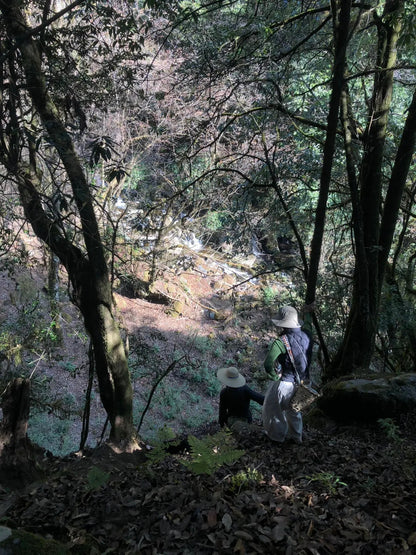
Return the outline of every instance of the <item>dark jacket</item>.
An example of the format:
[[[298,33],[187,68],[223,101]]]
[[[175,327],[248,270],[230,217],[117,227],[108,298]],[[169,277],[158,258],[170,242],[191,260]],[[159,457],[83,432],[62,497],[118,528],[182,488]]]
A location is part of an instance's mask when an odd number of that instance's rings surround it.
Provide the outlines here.
[[[309,366],[311,361],[312,355],[313,342],[311,336],[303,330],[291,328],[292,329],[286,329],[284,335],[286,335],[289,341],[300,379],[301,380],[309,379]],[[286,352],[279,355],[278,360],[281,366],[281,380],[296,383],[294,369],[288,353]]]
[[[238,388],[232,388],[227,386],[223,388],[220,394],[219,415],[219,424],[223,426],[228,423],[228,418],[232,417],[252,422],[252,415],[250,409],[250,399],[262,405],[265,396],[251,389],[247,384]]]

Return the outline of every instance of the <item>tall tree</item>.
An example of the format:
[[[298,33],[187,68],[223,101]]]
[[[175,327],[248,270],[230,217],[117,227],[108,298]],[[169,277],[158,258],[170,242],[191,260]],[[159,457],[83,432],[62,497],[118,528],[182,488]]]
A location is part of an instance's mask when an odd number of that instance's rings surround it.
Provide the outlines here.
[[[374,354],[383,282],[394,233],[399,213],[400,204],[415,147],[415,96],[410,106],[386,192],[383,173],[385,169],[385,148],[388,119],[390,111],[393,91],[394,72],[397,58],[397,45],[401,27],[405,4],[404,0],[387,0],[381,17],[374,11],[374,20],[378,33],[377,56],[372,96],[370,103],[366,129],[363,136],[364,150],[358,178],[354,174],[349,153],[350,138],[348,134],[348,125],[344,125],[349,180],[353,205],[354,228],[356,244],[356,259],[354,275],[354,285],[349,316],[342,343],[337,354],[328,370],[328,377],[349,374],[360,369],[368,369]],[[344,123],[348,119],[346,107],[343,113]]]
[[[331,5],[333,17],[334,39],[334,58],[332,82],[328,113],[326,137],[323,149],[323,157],[318,200],[315,213],[315,222],[313,235],[311,243],[309,270],[307,276],[307,283],[305,299],[306,307],[314,305],[322,244],[324,233],[324,228],[328,198],[331,182],[331,175],[336,144],[336,136],[338,128],[339,114],[345,67],[345,62],[349,31],[351,4],[351,0],[342,0],[338,2],[334,0]],[[328,355],[325,360],[328,364]]]
[[[268,221],[269,234],[274,226],[284,227],[283,213],[298,240],[312,235],[309,261],[302,257],[303,273],[307,278],[305,299],[308,306],[316,300],[316,317],[326,312],[326,335],[330,338],[333,363],[328,366],[327,377],[353,372],[358,368],[368,368],[374,357],[385,270],[414,149],[412,130],[413,106],[410,101],[412,63],[406,60],[409,43],[404,51],[399,41],[403,19],[411,25],[414,20],[410,4],[402,0],[356,4],[347,1],[278,3],[264,2],[235,2],[222,6],[221,19],[211,14],[202,16],[203,6],[198,9],[202,21],[196,23],[190,45],[198,45],[195,56],[184,61],[193,71],[189,78],[195,87],[205,86],[211,103],[209,123],[218,125],[213,140],[206,146],[215,150],[218,172],[235,172],[237,182],[243,178],[246,187],[261,193],[255,196],[260,222]],[[315,218],[304,218],[306,198]],[[398,110],[407,112],[407,123],[399,122]],[[403,138],[396,156],[394,136]],[[333,236],[333,251],[328,254],[330,232]],[[360,123],[366,117],[368,122],[363,132]],[[389,180],[390,163],[395,157],[394,167]],[[402,54],[402,67],[397,62],[397,52]],[[394,107],[394,123],[388,120]],[[278,199],[273,199],[271,189],[276,190]],[[399,91],[393,97],[393,82]],[[333,227],[325,230],[326,219]],[[343,162],[343,146],[347,170]],[[332,33],[327,24],[332,21]]]
[[[30,26],[25,15],[23,3],[19,0],[0,1],[0,8],[5,26],[3,30],[5,47],[2,52],[3,72],[3,105],[7,110],[3,115],[1,134],[1,161],[17,184],[23,209],[37,236],[49,246],[66,268],[73,290],[74,299],[83,316],[85,325],[93,344],[100,394],[111,425],[110,439],[129,448],[136,445],[132,414],[132,392],[125,349],[120,334],[113,310],[111,287],[104,250],[93,206],[91,191],[71,136],[55,103],[52,90],[47,81],[41,41],[35,40],[36,29]],[[73,202],[82,231],[84,246],[75,244],[63,230],[62,221],[48,210],[42,193],[44,176],[41,170],[39,150],[29,126],[39,118],[50,144],[56,152],[64,168],[66,177],[71,186]]]

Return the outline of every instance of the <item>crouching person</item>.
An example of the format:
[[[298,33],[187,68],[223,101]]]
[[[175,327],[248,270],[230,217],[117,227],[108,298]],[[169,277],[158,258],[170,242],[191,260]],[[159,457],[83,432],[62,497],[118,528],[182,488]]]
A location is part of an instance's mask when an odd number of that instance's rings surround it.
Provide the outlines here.
[[[236,422],[240,421],[248,424],[252,423],[252,414],[250,408],[250,400],[262,405],[265,396],[250,388],[246,383],[245,379],[234,366],[227,368],[222,368],[217,371],[217,378],[225,387],[221,390],[219,408],[219,423],[221,427],[226,425],[230,427]]]

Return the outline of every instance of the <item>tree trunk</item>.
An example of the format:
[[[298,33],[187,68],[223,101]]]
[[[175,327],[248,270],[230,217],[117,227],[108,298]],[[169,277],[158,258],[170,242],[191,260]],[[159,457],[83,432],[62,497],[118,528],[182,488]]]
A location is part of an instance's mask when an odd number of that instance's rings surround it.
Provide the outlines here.
[[[7,447],[7,451],[12,454],[15,454],[16,450],[26,442],[30,403],[30,383],[28,379],[16,378],[8,386],[2,396],[2,403],[3,419],[0,426],[0,443],[2,448]]]
[[[27,436],[27,432],[30,410],[30,379],[15,378],[7,387],[3,393],[1,404],[4,417],[0,423],[0,483],[4,483],[9,487],[21,487],[43,477],[42,462],[44,455],[44,450],[33,444]]]
[[[341,0],[333,3],[334,30],[335,40],[334,63],[331,94],[329,108],[327,130],[323,153],[323,160],[320,181],[319,197],[315,214],[315,220],[314,231],[311,243],[311,249],[305,301],[306,306],[314,305],[324,229],[326,216],[326,210],[332,171],[341,95],[343,84],[346,48],[347,46],[351,4],[351,0]]]
[[[379,272],[379,294],[381,294],[381,287],[386,269],[387,262],[399,214],[402,197],[405,190],[406,180],[415,150],[416,144],[416,90],[415,90],[408,113],[392,171],[385,200],[380,233],[380,239],[379,262],[378,266]]]
[[[396,60],[396,48],[401,25],[401,15],[404,4],[403,0],[387,0],[382,18],[375,16],[378,32],[378,41],[376,69],[371,106],[364,138],[364,151],[358,183],[360,192],[359,203],[355,205],[356,199],[352,195],[353,205],[354,231],[357,247],[351,308],[342,344],[332,363],[326,370],[326,378],[351,374],[360,369],[367,370],[371,362],[374,352],[378,320],[381,288],[384,271],[381,267],[380,250],[386,248],[388,253],[391,243],[380,246],[380,217],[382,202],[382,170],[387,124],[393,89],[393,70]],[[353,178],[349,173],[349,180],[352,193],[356,190]],[[391,209],[385,202],[384,213]],[[348,136],[344,142],[348,145]]]
[[[104,252],[88,184],[70,136],[64,127],[43,76],[40,52],[36,43],[32,38],[21,9],[21,2],[16,0],[0,4],[10,38],[19,50],[28,92],[34,109],[39,115],[51,142],[55,147],[65,168],[79,213],[86,250],[85,254],[62,235],[59,228],[44,212],[40,197],[40,176],[36,169],[36,152],[32,150],[29,163],[19,160],[8,166],[16,177],[24,210],[37,236],[47,243],[66,268],[74,290],[74,298],[84,318],[86,328],[92,339],[101,398],[111,425],[110,439],[118,443],[130,444],[135,441],[132,413],[132,392],[126,355],[117,324],[112,313],[112,294]]]

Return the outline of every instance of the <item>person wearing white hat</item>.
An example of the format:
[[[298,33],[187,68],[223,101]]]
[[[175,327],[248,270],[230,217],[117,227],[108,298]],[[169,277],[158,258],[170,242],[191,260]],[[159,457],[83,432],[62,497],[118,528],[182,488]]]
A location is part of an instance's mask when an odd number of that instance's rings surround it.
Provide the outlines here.
[[[217,372],[217,378],[225,387],[221,390],[219,408],[219,422],[220,426],[230,425],[237,420],[240,420],[248,423],[252,423],[252,414],[250,408],[250,400],[254,401],[262,405],[264,400],[264,396],[250,388],[246,383],[245,379],[235,367],[228,367],[226,368],[220,368]]]
[[[297,443],[302,443],[303,422],[301,412],[296,411],[290,406],[290,402],[296,390],[298,376],[301,381],[309,380],[309,366],[311,361],[313,344],[311,336],[300,328],[302,324],[299,320],[296,309],[290,306],[284,306],[278,310],[277,318],[271,320],[279,329],[279,337],[272,342],[265,360],[264,366],[268,374],[274,381],[269,387],[266,393],[262,411],[263,425],[267,436],[274,441],[282,442],[289,438]]]

